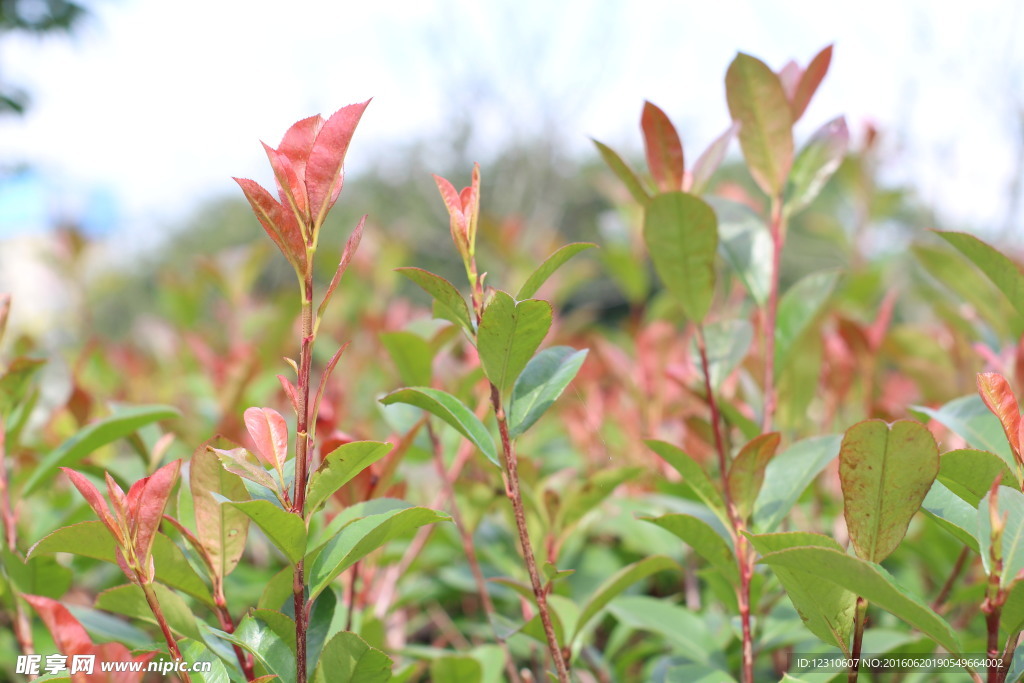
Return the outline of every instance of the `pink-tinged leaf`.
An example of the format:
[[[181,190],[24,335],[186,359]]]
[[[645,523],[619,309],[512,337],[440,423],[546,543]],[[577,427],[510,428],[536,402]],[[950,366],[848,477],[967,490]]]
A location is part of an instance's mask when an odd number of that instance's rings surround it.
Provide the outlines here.
[[[870,324],[866,330],[866,336],[869,347],[872,352],[877,352],[881,346],[891,321],[895,303],[898,297],[896,290],[890,290],[884,297],[875,320]]]
[[[791,101],[795,95],[804,71],[795,61],[791,60],[778,72],[779,79],[782,85],[787,98]]]
[[[326,390],[326,387],[331,375],[344,352],[350,343],[346,342],[335,353],[332,357],[321,376],[313,405],[312,415],[317,417],[320,413],[320,405]],[[307,452],[311,455],[312,451],[307,448]]]
[[[306,165],[315,143],[316,139],[324,124],[324,119],[319,114],[299,121],[292,125],[285,134],[277,150],[281,154],[289,159],[299,179],[305,184]]]
[[[263,143],[264,148],[273,169],[278,189],[281,204],[293,212],[303,216],[303,222],[308,218],[308,200],[305,185],[289,158],[283,154]]]
[[[299,410],[298,401],[297,389],[293,383],[282,375],[276,375],[286,395],[289,399],[294,411],[297,415]]]
[[[181,460],[175,460],[159,469],[151,475],[136,482],[129,491],[127,498],[131,519],[136,557],[145,562],[150,555],[154,537],[159,527],[167,501],[177,481],[181,465]]]
[[[346,106],[335,113],[326,121],[316,138],[313,148],[309,156],[305,173],[306,184],[314,232],[318,229],[340,193],[343,182],[343,169],[345,156],[356,127],[369,101]]]
[[[463,198],[449,181],[434,174],[434,178],[450,217],[450,230],[452,239],[461,256],[466,260],[469,255],[469,221],[463,210]]]
[[[248,432],[254,443],[256,454],[263,461],[281,472],[288,456],[288,448],[289,438],[287,424],[282,416],[275,410],[268,408],[252,408],[245,410],[244,419]]]
[[[93,647],[93,643],[85,629],[71,613],[67,608],[57,601],[43,596],[23,594],[22,596],[37,612],[49,631],[58,650],[64,655],[86,654],[90,653]]]
[[[253,210],[264,229],[288,260],[299,272],[304,273],[306,266],[306,248],[297,222],[291,210],[287,209],[276,200],[259,184],[249,179],[233,178],[241,187]]]
[[[327,289],[317,312],[317,319],[321,319],[333,294],[359,246],[367,216],[363,215],[348,240],[344,249],[336,271]],[[296,413],[299,411],[296,406]],[[295,404],[297,407],[297,400]]]
[[[142,664],[138,672],[125,671],[121,672],[113,671],[104,674],[98,673],[90,674],[75,674],[72,678],[73,683],[95,683],[100,680],[109,683],[141,683],[145,678],[146,664],[159,653],[154,651],[132,657],[128,649],[120,643],[110,642],[93,646],[92,651],[99,662],[134,662]],[[105,674],[106,678],[96,678]],[[81,679],[75,678],[82,675]]]
[[[750,514],[763,484],[766,467],[777,451],[781,438],[778,432],[759,435],[744,446],[733,461],[728,473],[727,481],[731,498],[742,518],[746,519]]]
[[[982,399],[991,412],[998,418],[1018,464],[1024,466],[1024,458],[1022,453],[1021,430],[1021,418],[1019,405],[1006,379],[997,373],[978,373],[977,378],[977,388]]]
[[[116,521],[111,515],[106,502],[92,483],[84,476],[69,468],[61,467],[60,469],[65,473],[103,523],[109,529],[115,540],[119,545],[123,545],[126,541]]]
[[[772,197],[778,196],[784,187],[793,159],[792,116],[789,103],[778,76],[763,62],[751,56],[740,53],[732,62],[727,72],[726,81],[727,100],[732,119],[740,124],[739,135],[740,144],[751,175],[764,192]]]
[[[215,574],[222,578],[230,573],[237,565],[244,551],[249,527],[249,517],[232,506],[223,504],[211,494],[217,494],[233,501],[245,501],[249,497],[241,478],[222,467],[218,458],[208,447],[223,439],[211,439],[195,451],[190,462],[190,474],[189,481],[195,512],[196,533]]]
[[[829,45],[816,55],[801,76],[799,84],[790,99],[793,123],[798,121],[802,116],[829,69],[832,53],[832,45]]]
[[[659,190],[665,192],[681,190],[685,168],[683,148],[678,133],[668,117],[660,108],[650,102],[645,102],[641,118],[641,125],[644,136],[646,157],[651,174]]]
[[[468,237],[471,255],[474,251],[479,216],[480,196],[480,188],[481,180],[480,167],[478,163],[474,163],[468,197],[464,189],[462,198],[463,204],[463,212],[466,216],[468,221]]]
[[[130,525],[129,521],[130,515],[128,508],[126,496],[121,488],[107,471],[105,476],[108,492],[117,522],[121,529],[129,529]]]
[[[213,448],[211,450],[217,455],[226,470],[264,487],[273,492],[281,499],[280,487],[262,466],[257,463],[252,455],[242,447],[229,450]]]
[[[115,559],[118,566],[127,578],[134,584],[141,585],[139,573],[136,568],[130,565],[120,547],[116,547],[115,550]]]
[[[701,155],[697,160],[693,167],[690,187],[683,189],[694,194],[702,194],[706,189],[711,178],[720,166],[734,137],[739,129],[739,123],[733,123],[730,127],[715,139]]]

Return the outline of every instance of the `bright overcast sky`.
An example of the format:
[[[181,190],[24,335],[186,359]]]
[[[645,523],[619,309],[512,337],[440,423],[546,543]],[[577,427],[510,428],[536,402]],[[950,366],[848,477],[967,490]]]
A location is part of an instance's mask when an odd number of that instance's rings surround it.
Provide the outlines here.
[[[185,216],[200,200],[237,191],[229,176],[269,177],[259,139],[275,146],[286,127],[297,119],[374,96],[347,161],[353,173],[389,145],[438,132],[448,120],[453,94],[467,87],[487,98],[477,115],[495,140],[537,129],[543,119],[581,155],[594,155],[589,136],[623,147],[639,147],[638,116],[644,98],[658,103],[678,123],[688,148],[696,151],[727,125],[723,76],[737,49],[759,56],[777,70],[791,57],[804,64],[824,45],[835,42],[832,71],[797,132],[803,137],[836,114],[846,114],[855,134],[871,119],[888,134],[893,178],[913,180],[923,198],[956,226],[1001,229],[1007,222],[1007,187],[1015,173],[1024,135],[1024,11],[1012,0],[975,1],[875,0],[841,4],[817,0],[684,2],[670,0],[473,2],[416,0],[344,2],[225,0],[99,0],[89,3],[94,16],[71,38],[7,38],[0,46],[4,80],[28,88],[34,101],[26,117],[0,119],[0,163],[33,163],[58,191],[54,211],[68,211],[84,195],[101,189],[114,199],[122,225],[140,231],[157,229]],[[482,137],[475,158],[488,157]]]

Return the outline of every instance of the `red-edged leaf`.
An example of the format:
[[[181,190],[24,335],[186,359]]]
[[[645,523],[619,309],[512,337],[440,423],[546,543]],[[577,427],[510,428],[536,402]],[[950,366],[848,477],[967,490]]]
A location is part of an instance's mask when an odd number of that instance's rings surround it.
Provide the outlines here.
[[[164,508],[178,477],[182,460],[175,460],[159,469],[151,475],[136,482],[128,492],[127,499],[131,518],[136,556],[141,560],[149,558],[153,540],[162,519]]]
[[[268,473],[245,448],[237,448],[229,450],[210,448],[218,457],[226,470],[266,488],[281,497],[280,487]]]
[[[781,437],[777,431],[758,436],[744,446],[733,461],[728,473],[727,480],[731,497],[741,515],[744,519],[749,516],[763,484],[766,467],[777,451]]]
[[[709,182],[714,173],[719,167],[724,159],[729,146],[739,127],[739,123],[733,123],[729,128],[716,138],[700,156],[693,167],[689,187],[683,190],[699,195],[706,189]]]
[[[799,83],[790,99],[793,123],[798,121],[805,111],[809,103],[829,69],[832,53],[832,45],[829,45],[816,55],[801,76]]]
[[[308,199],[304,183],[289,158],[266,144],[262,143],[272,167],[277,185],[281,204],[294,212],[298,212],[301,216],[308,217]]]
[[[217,494],[234,501],[249,499],[244,484],[240,477],[223,468],[217,457],[209,448],[212,444],[227,441],[216,437],[206,442],[195,451],[190,462],[190,473],[189,482],[195,513],[195,529],[202,547],[214,573],[220,577],[230,574],[237,565],[244,551],[249,525],[249,517],[232,506],[223,504],[211,494]]]
[[[306,165],[318,135],[325,123],[324,119],[319,114],[299,121],[292,125],[283,137],[277,151],[289,159],[299,179],[305,183]]]
[[[119,545],[123,545],[126,540],[121,532],[117,523],[111,514],[106,502],[92,483],[84,476],[69,468],[61,467],[60,469],[65,473],[103,523],[109,530]]]
[[[317,318],[321,319],[326,309],[328,303],[352,259],[360,243],[367,215],[363,215],[348,240],[344,249],[336,271],[327,289],[317,312]],[[296,409],[296,413],[298,412],[297,405],[297,401],[295,401]]]
[[[977,387],[983,401],[993,414],[999,419],[1018,464],[1024,465],[1024,455],[1021,448],[1021,418],[1019,405],[1006,379],[997,373],[978,373],[977,378]]]
[[[299,411],[297,389],[293,383],[282,375],[276,375],[285,393],[288,397],[295,413],[297,415]]]
[[[249,179],[233,178],[242,189],[254,212],[267,233],[292,265],[301,272],[305,273],[306,261],[305,244],[293,213],[277,201],[259,184]]]
[[[305,172],[306,185],[314,231],[318,229],[339,195],[343,182],[343,168],[345,156],[356,127],[369,101],[346,106],[335,113],[325,122],[316,139],[308,160]]]
[[[256,455],[262,460],[281,472],[284,464],[287,459],[289,438],[287,424],[282,416],[275,410],[268,408],[253,408],[247,409],[244,413],[244,420],[248,431],[254,443]]]
[[[126,496],[121,488],[107,472],[105,478],[112,507],[120,528],[126,529],[130,528],[129,519],[130,515],[128,508]]]
[[[65,606],[55,600],[41,596],[24,594],[22,596],[37,612],[51,634],[57,648],[61,653],[69,656],[77,654],[89,654],[93,648],[93,643],[84,628]]]
[[[453,241],[462,256],[467,259],[469,252],[469,221],[463,210],[463,197],[447,179],[434,175],[434,179],[450,217],[450,230]],[[470,189],[466,188],[463,192]]]
[[[678,133],[668,117],[660,108],[650,102],[645,102],[641,118],[641,125],[644,136],[645,148],[648,166],[658,188],[664,192],[681,190],[685,168],[683,148]]]

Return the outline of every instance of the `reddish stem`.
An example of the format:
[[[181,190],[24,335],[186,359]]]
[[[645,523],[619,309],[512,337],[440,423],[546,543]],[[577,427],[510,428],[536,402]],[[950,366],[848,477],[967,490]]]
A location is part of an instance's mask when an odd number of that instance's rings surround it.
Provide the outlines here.
[[[184,659],[175,639],[163,614],[151,582],[140,582],[140,584],[145,596],[148,604],[155,617],[169,648],[171,654],[176,660],[181,661]],[[178,672],[185,683],[190,683],[190,677],[186,671]]]
[[[309,418],[310,376],[312,357],[312,349],[315,336],[313,328],[313,287],[311,267],[307,267],[302,292],[303,296],[301,317],[302,335],[297,383],[298,407],[296,437],[296,458],[293,512],[305,520],[305,504],[310,450],[309,437]],[[304,571],[304,560],[300,559],[295,566],[293,574],[293,609],[295,617],[296,649],[296,683],[306,683],[307,678],[306,663],[307,650],[306,635],[308,628],[308,611],[305,596]],[[307,263],[312,261],[312,250],[307,248]]]
[[[776,409],[775,374],[775,336],[779,299],[779,285],[781,266],[781,256],[785,237],[782,213],[782,202],[780,196],[772,199],[770,226],[770,233],[773,247],[772,262],[772,271],[764,332],[765,340],[764,399],[762,427],[763,434],[772,431],[773,420]]]

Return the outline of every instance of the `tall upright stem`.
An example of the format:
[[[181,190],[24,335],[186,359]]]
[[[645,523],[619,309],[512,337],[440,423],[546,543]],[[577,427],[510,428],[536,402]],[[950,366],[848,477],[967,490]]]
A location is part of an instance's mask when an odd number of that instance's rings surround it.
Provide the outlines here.
[[[781,257],[785,236],[781,197],[777,196],[772,198],[770,224],[770,232],[773,250],[769,298],[767,304],[764,332],[765,338],[764,397],[762,432],[766,433],[772,430],[774,416],[776,409],[775,374],[775,334],[779,300],[779,285],[781,266]]]
[[[140,584],[148,604],[155,617],[163,635],[167,643],[171,654],[176,660],[180,661],[184,660],[182,654],[175,640],[160,606],[156,595],[152,583],[144,581]],[[190,678],[187,672],[180,670],[179,675],[185,683],[190,683]]]
[[[864,598],[858,595],[856,605],[854,628],[854,637],[851,658],[852,663],[848,675],[848,683],[857,683],[859,675],[860,662],[862,650],[863,635],[866,623],[866,616],[868,601]]]
[[[293,512],[304,519],[309,449],[309,411],[310,373],[314,338],[313,319],[313,294],[312,269],[308,266],[302,290],[302,307],[301,318],[302,332],[297,389],[298,397],[295,480]],[[307,683],[306,661],[306,633],[308,627],[304,580],[304,560],[300,559],[295,566],[293,576],[293,604],[295,619],[296,647],[296,683]],[[308,250],[308,263],[312,260],[312,250]]]
[[[554,631],[549,608],[533,551],[526,523],[525,512],[519,483],[517,457],[510,436],[499,389],[491,382],[491,400],[500,431],[507,497],[512,503],[517,530],[525,562],[538,608],[549,651],[556,668],[557,676],[560,683],[570,683],[569,671]]]

